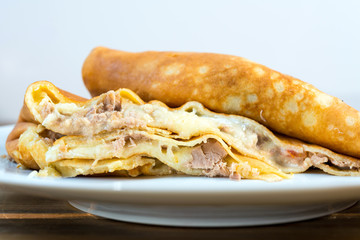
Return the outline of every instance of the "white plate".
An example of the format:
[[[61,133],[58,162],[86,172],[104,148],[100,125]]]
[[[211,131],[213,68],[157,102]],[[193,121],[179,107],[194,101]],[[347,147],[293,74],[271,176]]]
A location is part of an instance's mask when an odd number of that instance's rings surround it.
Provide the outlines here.
[[[316,172],[295,175],[293,179],[272,183],[255,180],[244,180],[238,181],[222,178],[190,177],[181,176],[128,178],[82,177],[65,179],[47,178],[32,178],[27,175],[32,171],[16,168],[16,164],[5,159],[0,160],[0,184],[12,190],[53,198],[69,200],[72,205],[82,210],[101,216],[125,221],[174,226],[198,226],[203,227],[210,226],[214,227],[260,225],[295,221],[322,216],[341,210],[351,205],[360,198],[360,178],[354,177],[338,177]],[[0,155],[6,154],[5,145],[6,138],[13,126],[2,126],[0,130]]]

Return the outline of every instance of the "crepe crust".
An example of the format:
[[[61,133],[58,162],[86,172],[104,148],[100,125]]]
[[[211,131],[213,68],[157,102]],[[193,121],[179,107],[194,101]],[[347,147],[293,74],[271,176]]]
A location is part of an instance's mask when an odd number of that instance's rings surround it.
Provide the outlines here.
[[[26,99],[24,99],[24,104],[20,112],[19,117],[16,124],[14,128],[7,138],[6,143],[6,149],[10,157],[18,162],[24,166],[28,167],[32,169],[39,169],[39,167],[32,156],[26,152],[19,152],[18,146],[19,142],[19,138],[28,128],[32,127],[36,127],[39,123],[34,115],[30,112],[29,107],[26,103]],[[57,88],[49,82],[41,81],[30,85],[26,91],[26,92],[33,93],[32,96],[37,92],[41,92],[45,89],[47,91],[56,93],[57,96],[64,99],[68,99],[66,101],[82,102],[86,101],[86,99],[63,90]],[[30,96],[30,94],[24,96],[30,98]]]
[[[189,101],[197,101],[203,104],[206,108],[218,112],[236,114],[251,118],[280,133],[322,146],[343,154],[360,158],[360,113],[337,98],[324,93],[309,84],[261,65],[240,57],[219,54],[205,53],[175,52],[150,52],[132,53],[108,49],[103,47],[98,47],[93,50],[84,62],[82,73],[84,82],[92,96],[120,88],[128,88],[134,91],[145,101],[157,99],[172,107],[177,107]]]

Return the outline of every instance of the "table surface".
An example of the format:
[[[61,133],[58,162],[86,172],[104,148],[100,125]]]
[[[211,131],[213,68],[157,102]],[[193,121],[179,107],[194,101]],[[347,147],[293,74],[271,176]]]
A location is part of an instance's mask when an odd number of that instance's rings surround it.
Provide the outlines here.
[[[0,239],[105,239],[192,239],[262,239],[266,237],[266,239],[305,239],[360,239],[360,204],[358,203],[352,207],[341,212],[317,219],[293,223],[269,226],[255,227],[223,228],[219,229],[215,228],[176,228],[145,225],[114,221],[95,216],[78,210],[69,205],[66,201],[60,200],[48,199],[9,191],[1,189],[0,194]]]

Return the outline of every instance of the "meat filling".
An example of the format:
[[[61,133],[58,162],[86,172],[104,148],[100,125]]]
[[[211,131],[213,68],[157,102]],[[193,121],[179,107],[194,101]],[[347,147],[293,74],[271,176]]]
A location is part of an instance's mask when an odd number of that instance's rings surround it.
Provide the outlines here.
[[[205,143],[203,143],[195,147],[192,151],[191,167],[195,169],[203,169],[205,174],[210,177],[219,176],[230,176],[234,174],[234,171],[230,169],[223,160],[227,155],[227,153],[220,143],[214,139],[210,139]],[[330,158],[324,154],[301,151],[303,149],[280,149],[277,151],[273,152],[273,157],[277,155],[278,163],[289,166],[299,166],[305,170],[312,166],[316,167],[322,164],[327,164],[342,170],[346,169],[348,170],[360,168],[360,162],[343,159],[341,161],[336,159]]]
[[[192,152],[192,156],[191,167],[197,169],[204,169],[204,173],[208,176],[212,177],[217,176],[229,176],[230,172],[227,167],[225,162],[221,161],[227,156],[227,152],[224,149],[219,142],[213,139],[209,139],[206,143],[203,143],[195,147]]]
[[[346,159],[339,160],[330,158],[320,153],[309,153],[309,157],[311,161],[314,165],[315,166],[322,164],[326,164],[337,168],[341,170],[345,170],[358,169],[360,168],[360,162],[358,161],[353,161]]]
[[[46,128],[51,129],[66,135],[79,135],[92,136],[103,131],[111,131],[112,129],[131,128],[144,128],[147,124],[136,116],[137,114],[127,113],[125,117],[121,110],[121,101],[116,96],[115,91],[110,91],[103,95],[102,99],[99,99],[98,103],[89,108],[78,110],[78,108],[75,104],[59,105],[56,111],[52,102],[44,100],[40,105],[42,110],[41,114],[44,119],[43,124]],[[73,109],[77,109],[77,111],[73,111]]]
[[[112,144],[113,148],[117,151],[122,151],[124,147],[130,147],[128,148],[135,147],[136,147],[137,143],[141,141],[146,141],[149,139],[143,135],[139,134],[133,134],[131,135],[126,135],[128,136],[122,135],[118,136],[118,137],[119,138],[112,142]]]
[[[296,151],[288,149],[283,149],[273,156],[278,159],[277,163],[283,166],[299,166],[305,170],[312,166],[318,167],[319,165],[326,164],[342,170],[360,169],[360,161],[352,161],[348,159],[344,159],[340,160],[329,157],[321,153],[313,152],[300,151]]]

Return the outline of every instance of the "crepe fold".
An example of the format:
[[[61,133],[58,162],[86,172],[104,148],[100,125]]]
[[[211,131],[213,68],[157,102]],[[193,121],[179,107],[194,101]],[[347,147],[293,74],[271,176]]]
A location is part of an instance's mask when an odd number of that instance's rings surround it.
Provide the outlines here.
[[[236,114],[250,118],[280,133],[328,148],[340,153],[360,158],[360,113],[337,98],[324,93],[309,84],[261,65],[240,57],[226,55],[206,53],[176,52],[147,52],[133,53],[98,47],[93,50],[84,62],[82,73],[84,82],[91,94],[95,96],[112,89],[125,88],[131,89],[146,101],[157,99],[172,107],[177,107],[189,101],[197,101],[201,103],[207,108],[216,112]]]
[[[214,177],[219,176],[237,178],[261,179],[272,181],[290,177],[289,173],[305,172],[311,165],[329,173],[339,175],[359,175],[360,162],[354,158],[338,154],[321,147],[304,143],[294,139],[274,135],[271,131],[257,122],[241,116],[211,112],[197,102],[189,102],[178,108],[170,108],[160,101],[145,102],[131,90],[125,89],[112,90],[89,100],[81,98],[59,89],[49,82],[41,81],[29,86],[25,95],[24,106],[20,114],[19,120],[7,139],[6,148],[10,156],[23,166],[39,170],[39,176],[56,176],[73,177],[79,175],[107,174],[128,176],[182,174]]]

